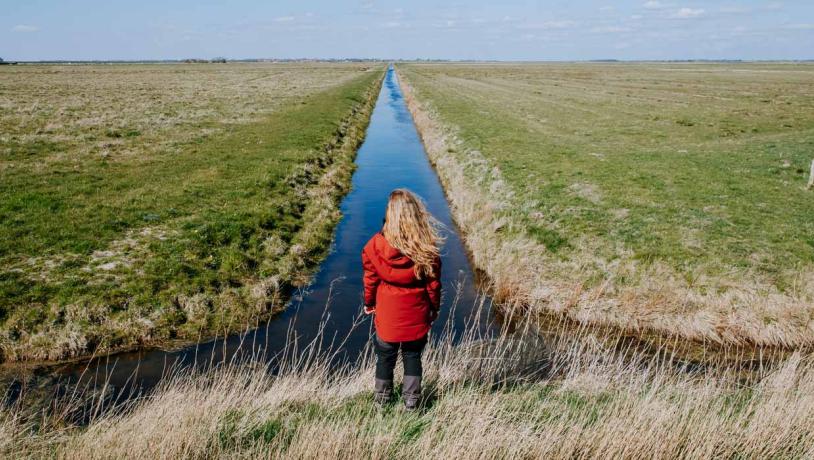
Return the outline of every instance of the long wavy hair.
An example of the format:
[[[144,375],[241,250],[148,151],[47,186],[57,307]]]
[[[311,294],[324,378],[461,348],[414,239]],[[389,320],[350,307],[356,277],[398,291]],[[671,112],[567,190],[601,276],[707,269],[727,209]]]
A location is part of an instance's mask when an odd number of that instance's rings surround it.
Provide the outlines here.
[[[396,189],[391,192],[386,209],[385,220],[382,230],[383,235],[389,244],[411,259],[414,263],[415,275],[419,279],[435,276],[433,265],[440,253],[440,246],[443,242],[443,238],[440,233],[440,224],[427,210],[422,200],[408,189]]]

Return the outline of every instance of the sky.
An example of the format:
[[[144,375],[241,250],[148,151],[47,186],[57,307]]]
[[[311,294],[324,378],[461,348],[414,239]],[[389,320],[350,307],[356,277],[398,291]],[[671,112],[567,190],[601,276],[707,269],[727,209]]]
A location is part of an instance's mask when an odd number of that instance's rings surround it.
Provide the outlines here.
[[[209,58],[342,58],[520,60],[580,60],[603,59],[640,60],[688,59],[814,59],[814,0],[689,0],[555,1],[481,0],[456,1],[430,0],[395,1],[375,0],[268,1],[254,0],[219,1],[209,0],[73,0],[2,0],[0,19],[0,58],[7,60],[119,60]]]

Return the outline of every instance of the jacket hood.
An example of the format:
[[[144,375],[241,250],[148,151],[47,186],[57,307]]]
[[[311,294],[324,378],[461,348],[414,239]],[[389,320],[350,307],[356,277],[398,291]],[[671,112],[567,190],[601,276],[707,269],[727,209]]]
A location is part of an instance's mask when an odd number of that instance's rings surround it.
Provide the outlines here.
[[[391,284],[411,284],[417,281],[414,270],[414,262],[408,257],[395,248],[390,245],[381,233],[377,233],[367,244],[364,249],[382,279]]]

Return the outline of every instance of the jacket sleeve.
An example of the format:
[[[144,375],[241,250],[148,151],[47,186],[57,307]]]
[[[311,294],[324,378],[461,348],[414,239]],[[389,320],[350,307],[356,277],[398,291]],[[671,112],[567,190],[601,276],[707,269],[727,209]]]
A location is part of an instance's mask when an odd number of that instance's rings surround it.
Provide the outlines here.
[[[434,276],[428,280],[426,287],[432,309],[439,310],[441,305],[441,261],[439,257],[435,264]]]
[[[377,272],[373,263],[368,256],[365,250],[362,251],[363,274],[364,294],[364,304],[367,306],[374,306],[376,303],[376,292],[381,280]]]

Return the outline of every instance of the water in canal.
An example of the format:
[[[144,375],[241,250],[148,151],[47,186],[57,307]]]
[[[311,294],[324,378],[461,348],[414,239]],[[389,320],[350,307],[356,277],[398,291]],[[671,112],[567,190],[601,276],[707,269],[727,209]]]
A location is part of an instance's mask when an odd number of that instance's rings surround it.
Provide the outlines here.
[[[387,71],[365,138],[356,158],[357,168],[352,179],[352,190],[341,203],[342,219],[336,229],[332,248],[306,291],[295,297],[285,311],[271,319],[267,325],[245,333],[173,351],[153,350],[117,354],[88,363],[73,363],[54,370],[64,385],[81,377],[106,380],[111,389],[143,390],[152,387],[165,376],[169,367],[218,362],[242,354],[261,355],[270,359],[278,355],[294,337],[301,348],[318,338],[324,348],[332,347],[339,351],[336,359],[343,362],[353,361],[364,350],[372,332],[371,319],[360,314],[362,305],[362,270],[360,256],[364,244],[381,226],[388,194],[395,188],[406,187],[424,198],[430,212],[446,227],[446,241],[442,251],[442,281],[444,288],[442,312],[432,331],[438,335],[445,327],[460,332],[473,317],[479,317],[478,323],[483,333],[491,330],[490,302],[479,297],[465,249],[453,223],[445,196],[436,174],[429,162],[411,116],[402,97],[395,72],[392,67]]]

